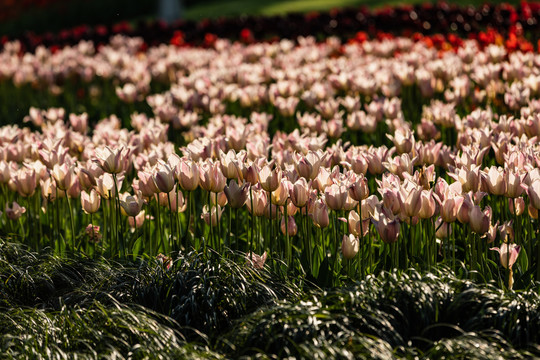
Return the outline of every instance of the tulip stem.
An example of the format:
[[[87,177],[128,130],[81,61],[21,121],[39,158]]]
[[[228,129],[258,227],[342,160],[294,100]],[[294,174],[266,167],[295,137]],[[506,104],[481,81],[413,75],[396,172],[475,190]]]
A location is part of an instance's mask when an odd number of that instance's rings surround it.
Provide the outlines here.
[[[170,197],[170,193],[167,193],[167,196],[169,208],[169,227],[170,225],[169,234],[169,248],[171,248],[171,246],[175,247],[174,240],[174,227],[173,214],[173,210],[171,201]]]
[[[66,197],[68,205],[70,221],[71,228],[71,232],[72,248],[73,253],[75,253],[75,230],[73,218],[73,213],[70,198],[66,193]]]
[[[93,243],[94,237],[94,230],[93,219],[93,215],[94,214],[90,213],[90,221],[91,229],[90,242]],[[95,259],[95,252],[94,250],[93,256]]]
[[[537,265],[536,271],[537,269],[536,276],[536,281],[540,281],[540,220],[539,222],[539,231],[537,234],[537,240],[536,242],[537,252],[536,267]]]
[[[220,222],[221,220],[219,212],[218,203],[218,194],[216,191],[215,195],[215,199],[216,217],[216,228],[217,232],[216,241],[216,250],[220,252],[221,252],[221,229]],[[211,208],[210,211],[211,213]]]
[[[333,276],[333,281],[335,281],[335,273],[338,262],[338,249],[337,251],[338,245],[337,246],[338,239],[338,235],[337,220],[337,216],[336,211],[331,212],[333,213],[333,225],[334,239],[332,243],[333,243],[334,249],[333,259],[334,261],[332,278]]]
[[[290,254],[291,256],[290,241],[288,227],[288,207],[287,205],[288,199],[287,199],[284,206],[285,222],[286,232],[286,255],[287,265],[290,270],[291,264],[292,266],[291,261]]]
[[[212,210],[211,199],[211,193],[212,192],[208,191],[208,201],[209,221],[209,236],[208,234],[209,242],[210,246],[211,246],[215,247],[214,242],[214,233],[212,223],[212,213],[211,208]],[[205,248],[205,255],[206,253],[206,246]]]
[[[41,219],[41,215],[40,200],[41,196],[37,196],[36,198],[35,196],[35,202],[36,218],[38,222],[38,229],[39,233],[38,238],[38,244],[40,244],[41,240],[41,239],[45,238],[43,236],[43,232]]]
[[[185,199],[182,193],[181,192],[180,188],[177,184],[176,191],[176,205],[174,210],[175,220],[175,225],[177,229],[177,238],[176,240],[179,251],[182,247],[182,240],[183,238],[182,227],[180,219],[179,208],[183,208],[186,203],[185,204]],[[181,196],[183,202],[181,205],[180,202],[180,198]]]
[[[268,194],[268,202],[269,220],[269,224],[268,235],[269,233],[268,240],[264,242],[269,245],[270,251],[270,253],[273,257],[273,245],[274,241],[272,241],[273,237],[273,223],[272,214],[271,191],[269,191]]]
[[[250,242],[249,248],[250,256],[250,261],[252,261],[253,248],[254,236],[255,226],[255,222],[253,204],[253,196],[252,185],[250,185],[250,193],[251,209],[250,213],[251,217],[251,223]]]
[[[123,230],[123,225],[120,214],[120,204],[119,191],[118,187],[116,174],[112,173],[113,178],[115,191],[115,208],[116,226],[118,226],[118,222],[120,223],[120,227],[119,232],[116,228],[117,235],[120,240],[120,242],[119,240],[121,250],[120,252],[123,259],[125,259],[125,246],[123,234],[124,228]]]
[[[159,253],[161,247],[163,250],[161,251],[165,252],[164,245],[163,236],[161,226],[161,222],[160,205],[156,194],[157,219],[157,225],[159,244],[157,247],[156,252]]]
[[[191,219],[191,191],[187,191],[186,193],[187,201],[187,213],[186,228],[184,234],[186,235],[181,237],[182,240],[185,236],[186,242],[186,243],[181,245],[184,245],[186,251],[189,251],[189,244],[188,246],[189,240],[189,230]]]
[[[239,208],[235,208],[235,250],[239,250],[239,212]]]
[[[54,219],[55,225],[55,232],[56,232],[55,236],[55,240],[58,241],[59,241],[60,235],[60,230],[59,232],[60,226],[60,219],[59,221],[60,216],[60,212],[59,203],[60,199],[57,197],[55,201],[55,205],[56,209],[55,214],[56,215]],[[58,250],[61,250],[60,244],[58,242]],[[65,254],[63,253],[59,254],[63,257]],[[53,247],[53,253],[55,249]]]
[[[54,218],[54,210],[51,205],[50,211],[50,213],[48,210],[46,215],[48,223],[49,229],[53,228]],[[53,229],[53,232],[52,237],[49,231],[47,231],[49,234],[49,238],[52,254],[56,253],[55,252],[55,240],[54,235],[55,229]],[[50,196],[48,196],[46,202],[48,208],[50,206],[48,205],[53,203],[50,200]],[[51,219],[51,214],[52,212],[53,218],[51,222]]]
[[[232,250],[232,243],[230,235],[232,230],[232,210],[231,206],[228,206],[228,228],[227,230],[224,239],[225,243],[224,245],[226,249],[227,247],[228,245],[230,250],[231,248]]]
[[[409,221],[409,229],[410,255],[410,260],[413,260],[414,262],[415,250],[414,238],[413,229],[413,220],[412,216],[410,216]]]
[[[456,237],[453,231],[451,231],[449,235],[450,237],[451,235],[452,243],[452,267],[453,271],[456,271]],[[453,229],[455,232],[456,227],[453,222],[450,226],[452,226],[455,228]]]

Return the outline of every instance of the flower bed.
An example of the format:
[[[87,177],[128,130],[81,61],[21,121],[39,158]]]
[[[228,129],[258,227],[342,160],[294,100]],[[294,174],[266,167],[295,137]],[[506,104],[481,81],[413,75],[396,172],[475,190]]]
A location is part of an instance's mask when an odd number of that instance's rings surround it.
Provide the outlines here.
[[[141,328],[161,331],[148,309],[164,314],[191,330],[167,333],[168,339],[181,354],[195,342],[194,351],[217,351],[213,355],[240,356],[260,352],[281,357],[287,355],[354,356],[373,345],[383,358],[392,351],[404,357],[425,354],[435,357],[451,350],[467,353],[474,341],[495,342],[515,349],[514,357],[536,354],[538,339],[524,334],[537,334],[537,320],[513,322],[519,315],[536,319],[540,276],[540,176],[537,139],[540,134],[540,56],[533,51],[536,37],[517,28],[507,33],[489,30],[465,40],[454,35],[416,35],[410,38],[380,34],[376,39],[360,32],[346,42],[332,36],[319,41],[310,36],[271,42],[237,41],[207,36],[203,47],[176,43],[151,46],[141,38],[118,35],[99,47],[87,40],[62,48],[37,47],[34,53],[24,52],[19,42],[6,42],[0,56],[0,92],[6,101],[2,107],[5,121],[20,122],[0,128],[0,201],[4,211],[0,219],[0,233],[5,240],[24,244],[53,262],[102,264],[114,260],[129,268],[135,264],[149,275],[106,288],[118,305],[114,318],[129,319],[131,301],[142,306]],[[10,310],[17,301],[27,306],[46,305],[37,318],[58,320],[48,311],[63,300],[62,285],[76,306],[61,316],[81,318],[79,306],[112,307],[100,294],[78,297],[69,277],[44,278],[32,289],[15,266],[16,256],[5,256],[1,299]],[[508,306],[522,295],[531,301],[530,313],[514,309],[499,318],[476,301],[479,323],[468,323],[465,317],[449,326],[454,330],[437,328],[471,303],[469,287],[489,282],[485,301],[504,295]],[[427,291],[434,296],[403,305],[391,302],[405,295],[390,292],[388,284],[406,281],[407,273],[415,279],[419,297]],[[452,273],[426,291],[431,275],[443,272]],[[106,316],[98,310],[82,321],[102,321]],[[372,289],[375,298],[355,300],[364,289]],[[419,313],[425,316],[419,326],[404,319]],[[57,295],[46,299],[36,295],[58,287]],[[111,330],[110,339],[125,335],[141,341],[140,334],[118,335]],[[375,304],[386,295],[385,308],[377,312]],[[349,306],[356,312],[348,317],[342,314]],[[134,283],[146,285],[132,294]],[[270,341],[264,334],[283,334]],[[225,291],[240,288],[238,297]],[[496,350],[485,346],[486,358]],[[431,326],[443,335],[429,335]],[[138,350],[121,346],[120,353]],[[74,270],[77,280],[86,276]],[[335,343],[348,350],[341,354]]]

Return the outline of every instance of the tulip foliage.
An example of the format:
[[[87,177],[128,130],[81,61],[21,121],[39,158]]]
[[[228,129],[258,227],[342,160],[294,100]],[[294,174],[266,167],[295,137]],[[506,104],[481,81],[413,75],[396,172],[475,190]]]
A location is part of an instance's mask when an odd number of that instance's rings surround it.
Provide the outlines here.
[[[499,45],[484,46],[475,40],[465,40],[452,51],[437,50],[424,41],[402,38],[343,43],[332,37],[321,43],[310,37],[246,45],[218,39],[211,48],[152,47],[139,54],[140,40],[116,37],[109,44],[96,49],[88,42],[54,52],[44,49],[20,57],[15,43],[7,43],[1,53],[3,82],[49,84],[59,95],[72,77],[88,77],[101,107],[106,107],[109,97],[100,97],[100,82],[112,80],[118,84],[114,96],[129,112],[94,120],[85,113],[67,113],[62,107],[32,108],[22,124],[0,127],[0,183],[4,212],[0,222],[2,235],[65,256],[75,253],[124,259],[165,254],[173,257],[190,250],[242,253],[243,260],[259,269],[266,263],[291,274],[300,274],[321,285],[339,284],[345,277],[358,279],[383,270],[415,268],[431,269],[442,264],[473,278],[499,281],[503,287],[524,287],[540,278],[540,181],[538,137],[540,133],[540,55],[511,50]]]

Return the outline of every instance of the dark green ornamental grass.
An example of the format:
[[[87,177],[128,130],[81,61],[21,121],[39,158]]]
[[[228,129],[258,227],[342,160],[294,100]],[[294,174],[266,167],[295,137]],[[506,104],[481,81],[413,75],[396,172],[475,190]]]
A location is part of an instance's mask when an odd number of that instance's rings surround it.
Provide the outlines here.
[[[380,359],[403,358],[519,359],[540,356],[540,298],[537,287],[525,291],[505,292],[494,284],[478,285],[470,280],[459,279],[449,271],[421,274],[414,270],[387,272],[338,288],[323,289],[275,274],[268,269],[256,270],[240,261],[210,253],[206,256],[194,252],[179,258],[169,269],[161,261],[149,260],[121,264],[100,259],[64,259],[48,254],[38,255],[17,244],[0,242],[0,350],[5,358],[97,359],[102,358],[285,358],[361,358]]]

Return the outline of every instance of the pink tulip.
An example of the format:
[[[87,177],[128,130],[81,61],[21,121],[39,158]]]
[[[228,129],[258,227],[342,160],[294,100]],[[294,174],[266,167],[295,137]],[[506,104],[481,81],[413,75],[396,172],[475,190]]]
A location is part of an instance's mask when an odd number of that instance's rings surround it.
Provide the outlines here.
[[[519,198],[524,191],[524,189],[522,186],[522,177],[518,174],[517,174],[510,170],[505,172],[506,193],[504,195],[510,198]]]
[[[221,169],[226,178],[231,179],[238,179],[242,174],[242,173],[237,162],[236,154],[234,150],[229,150],[226,154],[220,151],[220,159]]]
[[[111,197],[115,197],[115,185],[114,180],[112,175],[108,173],[105,173],[96,179],[96,190],[102,198],[107,199]],[[117,181],[116,188],[121,189],[123,180],[123,176],[117,177]]]
[[[287,235],[287,232],[289,236],[294,236],[297,234],[298,230],[297,225],[293,216],[288,215],[287,223],[286,225],[285,218],[286,217],[283,217],[280,224],[280,228],[283,235]]]
[[[207,160],[199,167],[200,179],[200,184],[203,189],[210,192],[217,193],[222,191],[225,187],[226,183],[226,179],[221,170],[220,163]]]
[[[169,270],[171,267],[173,263],[173,261],[171,257],[165,255],[160,253],[156,256],[156,260],[161,263],[163,267],[167,270]]]
[[[393,216],[389,210],[384,208],[378,210],[376,216],[372,220],[383,242],[388,243],[392,243],[397,241],[400,231],[400,223],[398,219],[393,217]]]
[[[309,185],[305,178],[300,178],[293,184],[290,190],[290,198],[292,202],[295,206],[299,208],[303,208],[306,204],[308,200]]]
[[[11,177],[12,168],[10,164],[12,164],[2,160],[0,162],[0,183],[4,184],[8,183]]]
[[[118,148],[113,150],[108,146],[104,148],[99,148],[95,150],[96,159],[93,161],[97,162],[104,171],[110,174],[117,174],[127,170],[129,163],[129,150]]]
[[[435,223],[436,235],[437,238],[442,239],[448,238],[452,233],[452,228],[449,223],[443,222],[442,218],[440,216],[436,221]]]
[[[74,180],[75,175],[74,174],[73,169],[64,163],[63,165],[55,164],[52,171],[52,175],[56,183],[57,187],[61,190],[65,191],[70,188]]]
[[[396,215],[400,213],[402,207],[401,198],[399,194],[396,190],[392,190],[387,188],[384,188],[380,191],[382,191],[382,202],[384,206],[385,207],[392,211],[392,213]]]
[[[350,233],[357,237],[362,236],[362,237],[367,235],[369,231],[369,227],[370,223],[369,217],[365,220],[361,220],[360,217],[356,211],[353,210],[348,213],[348,229]]]
[[[268,192],[272,192],[276,190],[281,182],[282,174],[281,169],[277,168],[272,170],[270,165],[267,164],[260,169],[259,174],[259,178],[260,184],[263,189]]]
[[[183,212],[187,209],[187,205],[184,199],[183,193],[179,190],[178,193],[174,187],[170,193],[159,193],[158,198],[159,204],[164,207],[170,210],[175,211],[179,213]],[[211,201],[215,201],[215,196],[211,196]],[[223,197],[226,203],[226,196],[222,193]],[[169,198],[170,200],[170,207],[169,204]]]
[[[247,202],[246,200],[246,205],[249,211],[255,215],[256,216],[262,216],[265,214],[265,210],[267,206],[267,202],[268,202],[266,193],[262,190],[254,190],[252,191],[253,199],[253,210],[251,207],[251,201],[249,196]]]
[[[508,243],[504,242],[500,248],[490,248],[490,250],[497,251],[500,256],[500,261],[501,265],[505,268],[511,268],[516,261],[520,251],[520,246],[513,243]]]
[[[540,208],[540,179],[537,179],[532,182],[526,189],[530,202],[530,204],[534,209],[539,210]]]
[[[100,232],[100,227],[96,225],[90,224],[85,228],[85,233],[89,236],[90,240],[90,242],[96,243],[100,241],[102,237],[102,235]]]
[[[224,192],[227,198],[228,202],[231,207],[235,209],[240,208],[244,205],[247,200],[249,191],[249,184],[245,182],[240,186],[234,179],[229,182],[229,185],[224,188]]]
[[[81,192],[81,204],[84,212],[88,214],[92,214],[97,212],[99,210],[100,204],[100,197],[98,193],[93,189],[88,194],[85,190]]]
[[[525,200],[521,197],[517,197],[519,198],[512,198],[508,199],[510,213],[520,216],[525,212],[526,207]]]
[[[135,217],[129,217],[128,220],[130,228],[134,229],[142,227],[146,218],[146,214],[145,210],[141,210]]]
[[[13,202],[11,209],[10,206],[9,208],[7,203],[6,202],[5,208],[5,212],[8,219],[16,221],[17,220],[26,212],[26,208],[25,207],[21,207],[17,202]]]
[[[422,219],[428,219],[434,216],[437,209],[437,205],[432,190],[428,191],[423,189],[420,198],[420,208],[418,212],[418,216]]]
[[[317,152],[309,151],[306,156],[304,156],[297,154],[293,157],[294,163],[295,168],[300,176],[306,179],[307,181],[315,179],[319,173],[320,167],[326,156]]]
[[[487,207],[485,211],[482,211],[480,207],[475,205],[470,211],[469,216],[469,225],[472,231],[478,234],[482,235],[486,233],[489,229],[491,221],[491,208]]]
[[[157,188],[158,188],[160,192],[167,193],[171,192],[175,186],[175,182],[174,173],[173,169],[167,164],[161,161],[156,167],[153,174],[153,179]]]
[[[137,196],[133,196],[128,194],[127,196],[121,196],[120,200],[120,204],[125,213],[128,217],[133,217],[139,214],[141,210],[143,205],[143,201],[141,195]]]
[[[319,199],[314,203],[312,211],[312,217],[314,224],[320,228],[324,228],[329,226],[329,219],[328,208],[326,204],[320,199]]]
[[[417,215],[421,208],[422,203],[421,202],[422,188],[418,186],[415,186],[412,182],[408,181],[400,188],[400,193],[402,204],[402,213],[407,217],[412,217]]]
[[[252,185],[257,184],[259,181],[259,172],[258,168],[256,164],[252,164],[248,166],[244,166],[243,171],[243,176],[246,181]]]
[[[367,182],[367,178],[365,178],[362,174],[356,181],[351,184],[349,190],[349,194],[354,200],[359,201],[366,199],[369,195],[369,190]]]
[[[267,258],[267,254],[265,250],[262,256],[257,254],[251,253],[251,252],[246,254],[245,257],[247,261],[248,265],[255,269],[259,269],[259,270],[264,268],[264,265]]]
[[[495,195],[505,195],[506,189],[505,172],[503,168],[493,166],[490,167],[488,172],[483,174],[483,180],[487,187],[488,192]]]
[[[341,249],[344,258],[349,260],[354,258],[358,252],[359,250],[359,240],[355,235],[351,234],[349,236],[345,235],[343,237]]]
[[[414,145],[415,140],[412,132],[408,129],[399,128],[401,129],[397,129],[393,136],[387,134],[387,137],[393,142],[398,154],[410,153]]]
[[[325,202],[329,208],[336,211],[344,209],[345,204],[347,200],[348,194],[348,189],[345,185],[341,185],[333,184],[325,189],[324,196],[325,194]]]
[[[151,173],[144,171],[139,171],[137,174],[139,179],[138,180],[138,190],[141,191],[142,195],[147,198],[152,198],[156,194],[160,192],[157,186]]]
[[[500,227],[499,225],[498,229],[501,235],[501,237],[505,242],[507,241],[512,242],[514,241],[514,237],[513,220],[509,220],[511,221],[504,222]]]
[[[181,188],[187,191],[193,191],[198,187],[199,183],[199,169],[196,162],[193,161],[193,160],[182,158],[179,163],[176,167],[175,172],[179,184]]]
[[[16,191],[23,197],[29,197],[33,195],[37,186],[36,173],[34,169],[21,168],[15,175],[13,179]]]
[[[208,225],[211,225],[213,227],[217,226],[218,222],[221,218],[222,212],[223,214],[223,209],[220,207],[212,206],[211,210],[211,214],[208,208],[208,205],[204,205],[201,217],[205,222]],[[211,224],[210,224],[210,220],[211,220]]]
[[[290,181],[286,179],[283,179],[280,183],[277,189],[273,192],[272,191],[271,197],[272,203],[276,205],[283,206],[286,204],[290,196],[290,192],[292,187],[292,185]]]
[[[216,195],[215,193],[210,196],[210,202],[212,206],[215,206],[216,204],[223,208],[224,207],[228,204],[228,199],[225,192],[223,191],[218,193],[217,194],[217,198],[216,200]]]

